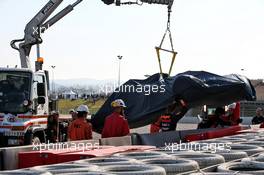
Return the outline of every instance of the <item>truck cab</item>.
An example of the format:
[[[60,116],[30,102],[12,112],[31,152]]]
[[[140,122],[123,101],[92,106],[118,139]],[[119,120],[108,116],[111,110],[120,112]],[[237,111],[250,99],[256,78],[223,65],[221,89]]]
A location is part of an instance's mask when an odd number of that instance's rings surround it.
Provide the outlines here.
[[[29,69],[19,68],[0,68],[0,141],[0,146],[5,146],[24,145],[31,144],[35,142],[45,142],[45,132],[44,132],[47,127],[47,120],[49,112],[49,96],[48,92],[49,90],[49,86],[48,71],[40,71],[34,72]]]

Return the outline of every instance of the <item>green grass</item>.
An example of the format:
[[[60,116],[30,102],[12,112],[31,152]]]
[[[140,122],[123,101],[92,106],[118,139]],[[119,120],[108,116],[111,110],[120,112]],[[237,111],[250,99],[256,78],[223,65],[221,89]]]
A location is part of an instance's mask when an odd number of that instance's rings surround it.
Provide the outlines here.
[[[93,114],[97,112],[104,103],[105,101],[105,99],[101,99],[95,102],[97,103],[93,104],[94,103],[88,100],[79,99],[77,100],[67,100],[61,99],[63,100],[59,100],[58,104],[59,112],[62,114],[68,114],[69,110],[72,109],[76,109],[78,106],[83,104],[88,106],[91,114]]]

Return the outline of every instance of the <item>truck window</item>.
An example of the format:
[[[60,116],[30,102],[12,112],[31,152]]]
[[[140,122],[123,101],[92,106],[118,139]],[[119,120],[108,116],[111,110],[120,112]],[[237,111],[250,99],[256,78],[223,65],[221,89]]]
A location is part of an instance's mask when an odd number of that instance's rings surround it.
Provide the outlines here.
[[[26,108],[23,104],[25,100],[30,100],[31,82],[31,73],[27,72],[20,72],[2,71],[4,72],[0,72],[0,113],[2,112],[15,113],[22,113],[27,112]]]

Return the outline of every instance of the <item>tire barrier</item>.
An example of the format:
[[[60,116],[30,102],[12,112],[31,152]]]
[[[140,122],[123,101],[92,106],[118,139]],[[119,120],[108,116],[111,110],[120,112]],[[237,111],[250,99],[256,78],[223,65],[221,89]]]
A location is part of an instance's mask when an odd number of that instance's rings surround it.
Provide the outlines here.
[[[242,173],[246,173],[254,175],[263,175],[264,173],[264,168],[263,163],[261,164],[257,164],[253,162],[247,161],[245,162],[237,162],[225,163],[217,167],[217,171],[220,172],[233,172],[233,173],[237,172]]]
[[[45,171],[49,172],[53,174],[63,174],[67,173],[84,172],[99,171],[99,167],[95,165],[88,165],[74,164],[70,163],[72,164],[59,164],[44,166],[39,166],[31,168],[31,170],[36,170]]]
[[[163,167],[165,170],[167,175],[172,175],[186,172],[198,170],[199,168],[199,166],[197,162],[192,160],[183,159],[179,158],[178,159],[174,158],[152,158],[154,159],[150,159],[142,160],[143,163],[158,166]]]
[[[16,170],[14,171],[0,171],[0,175],[53,175],[49,172],[42,171],[32,170]]]
[[[264,138],[260,138],[256,139],[252,139],[251,141],[259,141],[264,142]]]
[[[261,138],[257,135],[251,134],[240,134],[238,135],[230,136],[227,138],[236,138],[234,139],[238,138],[247,139],[247,140],[252,139],[256,139]]]
[[[65,173],[62,175],[113,175],[115,174],[111,174],[107,172],[77,172],[75,173]]]
[[[124,165],[117,166],[115,165],[102,167],[104,171],[118,175],[166,175],[166,172],[164,168],[157,166],[146,165],[142,164],[143,165]]]
[[[161,148],[163,149],[157,149],[152,151],[168,154],[167,155],[173,154],[182,153],[195,152],[192,150],[183,151],[179,150],[173,150],[165,149]]]
[[[264,149],[261,147],[253,145],[241,144],[231,144],[233,145],[229,145],[231,146],[231,150],[238,151],[243,151],[247,153],[249,155],[247,156],[251,156],[253,155],[264,151]]]
[[[170,156],[164,153],[157,152],[151,151],[145,151],[143,152],[136,152],[122,153],[116,154],[113,156],[123,157],[132,158],[138,160],[146,159],[155,158],[166,157]]]
[[[217,150],[215,153],[220,155],[224,157],[225,158],[225,162],[227,162],[235,160],[242,159],[248,157],[247,153],[243,151],[226,150],[225,150]],[[206,153],[210,153],[208,152],[203,152]]]
[[[245,142],[241,142],[240,144],[244,144],[251,145],[259,146],[263,148],[264,148],[264,142],[260,141],[249,141]]]
[[[223,141],[219,139],[208,139],[210,140],[205,140],[193,142],[194,143],[200,143],[215,144],[215,143],[218,144],[223,143],[228,144],[232,144],[232,142],[227,140],[228,141]]]
[[[91,165],[105,166],[112,165],[123,165],[134,164],[138,164],[142,162],[136,161],[138,160],[122,157],[116,157],[112,156],[114,157],[95,158],[82,160],[73,162],[74,164]]]
[[[225,137],[221,138],[217,138],[216,140],[224,142],[239,143],[240,142],[247,141],[247,139],[243,138],[236,138]]]
[[[209,173],[204,172],[202,173],[192,173],[189,175],[251,175],[249,174],[239,173],[235,172],[237,173],[232,173],[228,172],[230,173],[226,172],[223,173],[219,172],[207,172]]]
[[[196,161],[199,165],[200,169],[215,165],[217,165],[225,162],[225,160],[223,156],[216,154],[199,153],[187,153],[185,154],[176,154],[172,155],[178,158],[181,158],[188,159]]]

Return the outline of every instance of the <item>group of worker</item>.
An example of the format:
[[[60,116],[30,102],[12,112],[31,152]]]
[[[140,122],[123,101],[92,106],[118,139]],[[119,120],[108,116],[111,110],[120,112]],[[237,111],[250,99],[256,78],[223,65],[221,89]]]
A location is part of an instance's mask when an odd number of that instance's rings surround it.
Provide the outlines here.
[[[111,103],[111,107],[113,108],[113,113],[106,117],[104,124],[104,126],[102,132],[102,138],[114,137],[118,137],[125,136],[130,134],[130,131],[128,123],[126,119],[125,118],[124,110],[126,106],[123,100],[119,99],[117,99]],[[91,123],[86,120],[89,113],[89,107],[85,105],[81,105],[77,108],[76,112],[72,110],[70,112],[72,116],[73,121],[70,124],[68,130],[68,137],[70,141],[79,140],[88,140],[93,138],[92,135],[92,127]]]
[[[238,101],[227,106],[227,110],[223,107],[217,107],[214,112],[214,114],[209,114],[211,115],[205,114],[207,116],[203,116],[203,120],[198,124],[198,128],[200,129],[207,128],[212,128],[228,126],[232,126],[239,125],[242,121],[240,118],[240,104]]]
[[[111,106],[113,110],[112,114],[111,114],[105,118],[104,126],[102,130],[102,138],[114,137],[118,137],[125,136],[130,134],[130,130],[128,122],[125,117],[125,113],[126,105],[122,99],[117,99],[112,102]],[[160,132],[175,131],[177,126],[178,121],[185,115],[188,110],[187,103],[182,99],[178,99],[169,104],[166,109],[164,114],[159,117],[157,121],[150,126],[150,132],[153,133]],[[76,111],[71,109],[70,113],[72,117],[72,120],[68,128],[68,140],[72,141],[77,140],[88,140],[93,138],[92,133],[92,127],[91,122],[87,121],[87,117],[89,113],[89,108],[85,105],[80,105]],[[210,116],[205,120],[199,124],[198,128],[214,128],[220,126],[232,126],[237,125],[241,122],[240,115],[240,103],[234,103],[230,105],[229,104],[227,112],[223,107],[217,107],[215,111],[213,116]],[[258,108],[256,113],[256,117],[253,117],[252,124],[259,124],[264,123],[263,110],[262,108]],[[58,120],[58,113],[54,113],[52,119],[51,117],[49,122],[55,123],[53,125],[49,125],[51,130],[55,130],[51,127],[56,127]],[[57,132],[52,135],[56,136]]]

